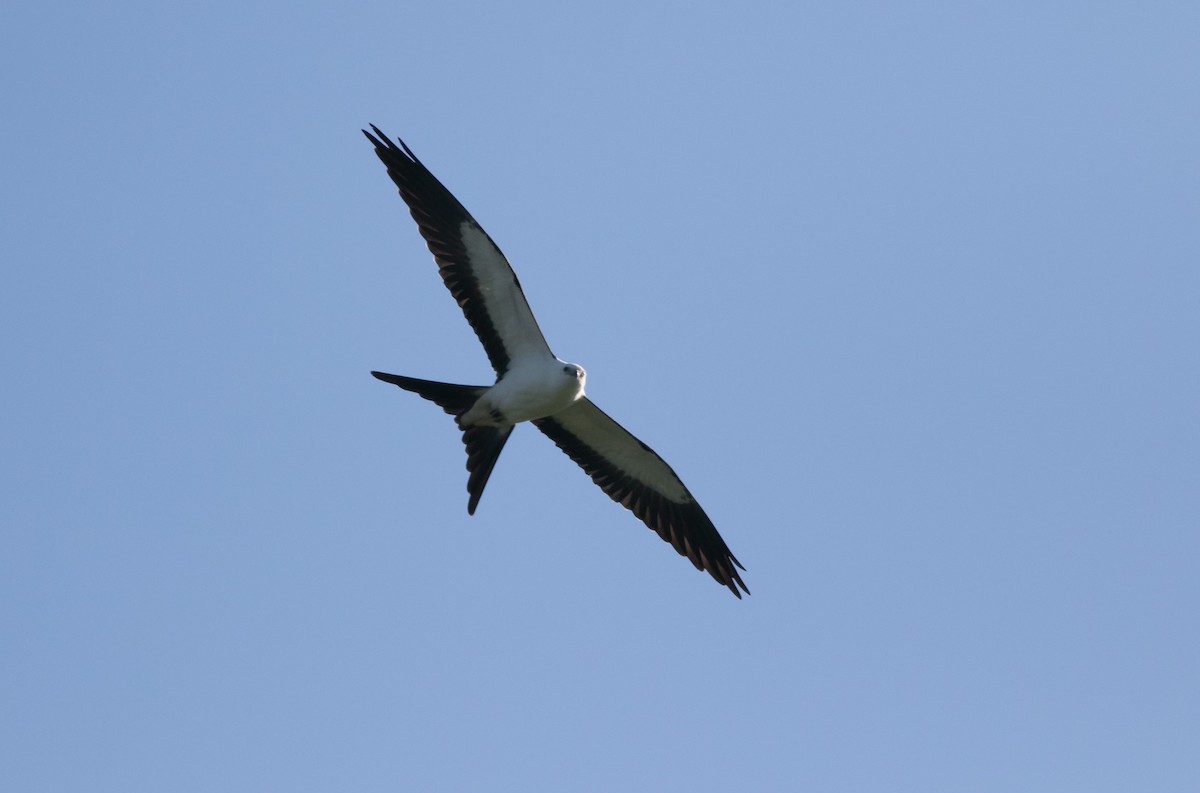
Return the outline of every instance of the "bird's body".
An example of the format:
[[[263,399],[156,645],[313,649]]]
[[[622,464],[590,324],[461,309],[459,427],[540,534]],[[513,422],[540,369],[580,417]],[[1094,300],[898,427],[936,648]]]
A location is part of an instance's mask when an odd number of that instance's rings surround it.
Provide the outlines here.
[[[474,426],[511,427],[521,422],[544,418],[560,412],[584,396],[586,374],[582,368],[552,357],[520,358],[496,383],[484,393],[468,411],[458,417],[460,426]]]
[[[437,263],[443,279],[481,341],[496,372],[494,386],[456,385],[379,372],[372,375],[433,401],[454,417],[461,431],[468,458],[468,512],[473,514],[497,459],[515,425],[530,421],[583,468],[604,492],[627,508],[689,560],[739,597],[747,590],[736,569],[741,567],[710,520],[673,470],[652,450],[596,407],[585,395],[586,374],[580,366],[557,359],[546,343],[506,257],[465,209],[401,141],[399,147],[373,126],[374,134],[364,131],[398,188]]]

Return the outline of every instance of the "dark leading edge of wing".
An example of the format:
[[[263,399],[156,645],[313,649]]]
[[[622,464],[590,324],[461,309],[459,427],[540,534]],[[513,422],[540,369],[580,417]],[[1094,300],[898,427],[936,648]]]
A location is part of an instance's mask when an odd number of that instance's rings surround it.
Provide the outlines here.
[[[558,414],[532,422],[582,468],[609,497],[626,507],[679,553],[689,559],[698,570],[706,571],[719,583],[727,587],[740,599],[742,591],[749,593],[736,568],[745,569],[734,556],[711,521],[674,472],[655,452],[585,398]]]
[[[479,338],[498,377],[506,372],[513,357],[531,351],[550,353],[532,315],[516,277],[503,254],[462,205],[415,156],[401,140],[398,145],[372,124],[373,133],[362,130],[398,188],[438,265],[441,276]],[[487,298],[480,282],[487,285]]]

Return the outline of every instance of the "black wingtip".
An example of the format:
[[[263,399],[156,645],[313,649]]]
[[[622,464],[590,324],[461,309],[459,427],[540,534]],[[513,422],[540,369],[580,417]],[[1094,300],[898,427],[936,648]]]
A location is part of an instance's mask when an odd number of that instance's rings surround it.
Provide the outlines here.
[[[419,164],[419,160],[401,138],[394,142],[374,124],[369,125],[374,134],[365,130],[361,130],[366,137],[374,146],[381,157],[387,152],[403,153],[412,161]]]
[[[727,564],[722,564],[717,568],[708,568],[711,575],[726,587],[741,601],[743,593],[749,595],[750,591],[736,570]],[[731,552],[726,556],[736,567],[744,571],[745,569]]]
[[[371,375],[378,380],[409,390],[405,387],[406,383],[406,379],[400,376],[378,371],[372,370]]]
[[[364,135],[375,148],[379,150],[386,149],[387,145],[383,141],[387,140],[386,136],[374,125],[371,123],[370,127],[377,134],[373,134],[365,129],[361,130]]]
[[[742,591],[744,591],[746,595],[751,595],[750,591],[742,581],[740,577],[735,574],[727,586],[739,600],[743,599],[741,593],[738,588],[740,586]]]
[[[373,124],[369,124],[373,134],[365,129],[361,130],[364,135],[382,157],[382,153],[396,148],[390,139],[377,127]]]

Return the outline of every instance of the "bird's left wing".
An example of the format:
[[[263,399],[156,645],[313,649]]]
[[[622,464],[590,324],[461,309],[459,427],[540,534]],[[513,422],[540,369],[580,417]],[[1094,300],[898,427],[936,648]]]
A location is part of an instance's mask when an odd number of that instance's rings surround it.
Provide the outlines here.
[[[505,256],[463,206],[414,155],[402,141],[397,145],[372,124],[374,133],[363,131],[398,188],[437,263],[442,277],[481,342],[498,377],[503,376],[512,361],[525,356],[554,357],[532,313],[518,280]]]
[[[705,571],[741,599],[741,591],[749,593],[736,568],[744,569],[734,556],[710,520],[676,474],[663,459],[584,397],[553,416],[533,420],[534,424],[579,465],[607,495],[630,510],[699,569]]]

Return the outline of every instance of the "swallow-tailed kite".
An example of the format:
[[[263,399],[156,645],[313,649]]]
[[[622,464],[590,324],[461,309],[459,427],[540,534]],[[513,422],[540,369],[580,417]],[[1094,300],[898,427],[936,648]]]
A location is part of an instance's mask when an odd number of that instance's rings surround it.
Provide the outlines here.
[[[434,402],[454,418],[462,433],[468,459],[468,513],[473,514],[499,455],[516,424],[529,420],[574,460],[606,494],[632,512],[684,556],[738,596],[748,591],[737,570],[742,567],[690,492],[672,469],[653,451],[595,406],[584,394],[586,372],[580,366],[559,360],[551,351],[538,326],[515,274],[504,255],[470,214],[402,142],[396,144],[372,124],[374,133],[363,131],[391,176],[435,259],[442,278],[485,348],[497,378],[493,386],[453,385],[372,371],[373,376]]]

